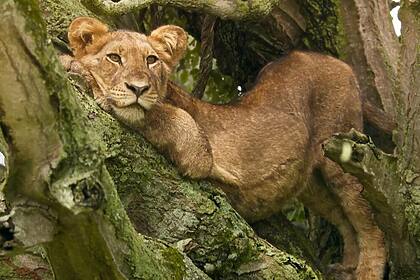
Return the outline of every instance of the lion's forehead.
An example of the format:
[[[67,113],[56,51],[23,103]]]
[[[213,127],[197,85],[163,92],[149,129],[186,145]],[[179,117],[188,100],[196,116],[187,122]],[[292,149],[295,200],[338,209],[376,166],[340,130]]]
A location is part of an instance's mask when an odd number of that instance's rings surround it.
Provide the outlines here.
[[[148,41],[146,36],[143,34],[133,32],[125,31],[117,31],[110,34],[110,39],[107,44],[106,48],[111,49],[119,53],[123,53],[127,55],[133,55],[137,56],[142,55],[147,55],[154,51],[152,47]]]

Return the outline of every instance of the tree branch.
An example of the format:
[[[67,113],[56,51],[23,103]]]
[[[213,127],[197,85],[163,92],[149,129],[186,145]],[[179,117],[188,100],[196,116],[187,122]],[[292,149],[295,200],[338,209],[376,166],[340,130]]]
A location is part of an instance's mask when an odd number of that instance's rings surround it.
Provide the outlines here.
[[[208,13],[224,19],[243,20],[256,19],[256,18],[268,15],[271,11],[280,1],[278,0],[255,0],[251,1],[221,0],[214,1],[202,0],[122,0],[118,1],[102,0],[83,0],[81,2],[91,10],[100,14],[116,16],[139,10],[152,4],[165,5],[171,5],[190,10],[199,11],[203,13]]]
[[[403,170],[410,168],[414,169],[414,172],[420,174],[420,140],[420,96],[419,92],[420,84],[420,69],[419,65],[420,57],[420,52],[418,47],[420,44],[420,23],[418,15],[420,10],[418,2],[408,1],[402,0],[399,15],[402,24],[401,45],[401,50],[399,56],[400,61],[398,70],[399,86],[396,97],[399,106],[397,108],[397,118],[399,125],[399,132],[396,138],[399,145],[399,150],[402,156],[402,160],[400,168]],[[417,185],[420,185],[420,177],[417,181]]]
[[[162,243],[145,239],[134,230],[124,210],[108,173],[104,166],[103,148],[86,125],[86,121],[57,60],[54,50],[48,42],[36,2],[21,2],[5,1],[0,6],[0,10],[4,16],[0,19],[0,61],[3,66],[0,71],[2,84],[0,98],[1,124],[10,148],[9,161],[11,171],[6,184],[6,197],[12,208],[12,220],[15,226],[14,244],[26,247],[41,243],[45,246],[55,276],[60,279],[140,279],[207,279],[205,275],[192,264],[190,260],[176,250]]]
[[[353,68],[358,79],[361,90],[365,97],[378,107],[383,108],[386,113],[390,114],[393,119],[395,116],[395,110],[394,95],[397,84],[397,75],[399,44],[395,34],[389,13],[389,5],[388,1],[373,0],[373,2],[367,2],[363,0],[353,0],[351,1],[342,1],[339,7],[338,13],[340,26],[344,29],[339,35],[343,41],[340,58],[347,61]]]
[[[205,15],[203,21],[201,29],[201,42],[200,57],[199,74],[198,79],[192,93],[193,96],[201,100],[204,94],[209,76],[213,66],[213,59],[214,37],[214,27],[217,19],[213,16],[209,15]]]
[[[326,156],[338,163],[345,171],[357,177],[364,187],[363,196],[368,200],[375,210],[375,217],[380,227],[385,232],[392,269],[392,275],[397,279],[407,279],[420,273],[420,269],[418,265],[420,240],[418,230],[418,221],[420,217],[420,187],[413,184],[417,174],[408,175],[399,173],[399,163],[397,157],[384,153],[375,147],[368,137],[352,129],[349,133],[344,133],[336,135],[326,142],[323,147]],[[352,151],[348,154],[346,150]]]

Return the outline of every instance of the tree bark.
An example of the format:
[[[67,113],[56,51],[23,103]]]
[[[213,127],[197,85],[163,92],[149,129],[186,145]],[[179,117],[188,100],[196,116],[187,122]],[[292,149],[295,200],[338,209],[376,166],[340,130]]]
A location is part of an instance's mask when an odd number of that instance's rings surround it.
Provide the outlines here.
[[[176,249],[154,240],[148,240],[134,230],[125,212],[104,164],[103,146],[86,126],[86,121],[58,62],[56,54],[46,36],[45,28],[35,1],[26,3],[7,1],[0,5],[2,15],[0,33],[0,59],[2,66],[0,73],[2,86],[0,95],[1,127],[8,145],[8,165],[10,173],[7,179],[5,194],[11,209],[14,230],[13,247],[14,251],[40,244],[44,245],[55,276],[60,279],[207,279],[206,275],[196,268],[191,261]]]
[[[321,275],[304,261],[277,249],[255,235],[252,229],[236,213],[227,202],[223,194],[206,182],[196,182],[180,177],[173,167],[140,136],[125,128],[104,112],[85,93],[77,94],[67,82],[48,39],[35,1],[22,3],[7,1],[0,5],[2,14],[0,34],[1,42],[1,72],[2,91],[0,96],[1,126],[7,142],[8,167],[10,171],[5,188],[6,197],[10,205],[14,227],[13,251],[40,244],[44,247],[55,276],[59,279],[204,279],[209,278],[197,266],[213,277],[224,279],[320,279]],[[114,187],[114,182],[120,189],[122,198],[138,229],[167,242],[146,238],[134,231]],[[194,261],[195,265],[181,252],[177,248],[187,253]]]
[[[232,209],[214,183],[183,178],[143,138],[124,127],[102,111],[86,95],[87,90],[75,76],[73,83],[77,93],[67,84],[46,36],[35,3],[30,1],[23,3],[8,0],[0,5],[0,53],[1,70],[0,122],[5,141],[0,141],[0,150],[7,155],[7,169],[0,170],[8,178],[4,192],[14,215],[0,220],[3,225],[0,232],[14,230],[14,240],[0,239],[4,248],[24,248],[43,243],[56,278],[66,279],[102,277],[106,279],[206,279],[207,275],[217,279],[318,279],[322,277],[310,260],[304,262],[303,257],[313,256],[312,249],[299,240],[292,242],[295,231],[282,231],[271,224],[285,221],[274,219],[255,225],[258,232],[279,247],[293,253],[294,257],[277,249],[255,235],[253,231]],[[326,155],[340,164],[344,170],[359,178],[365,187],[364,194],[376,211],[378,223],[386,235],[390,267],[390,279],[416,279],[420,272],[417,264],[420,259],[420,200],[420,149],[419,50],[419,1],[401,1],[400,17],[404,26],[399,43],[390,24],[388,1],[335,0],[231,1],[190,1],[186,0],[166,1],[44,0],[40,3],[48,32],[56,46],[68,51],[65,41],[67,27],[75,16],[94,15],[109,23],[124,13],[137,10],[151,3],[166,4],[212,14],[222,18],[215,27],[215,54],[221,70],[232,75],[242,86],[252,80],[263,65],[295,47],[303,47],[331,54],[345,60],[354,67],[364,98],[390,115],[399,123],[393,137],[397,147],[393,155],[382,153],[364,136],[354,132],[334,137],[325,147]],[[0,277],[28,280],[39,267],[46,273],[43,259],[37,257],[32,270],[18,258],[2,258]],[[200,24],[196,15],[190,15],[188,28],[199,39]],[[352,146],[352,158],[345,162],[340,160],[343,144]],[[121,200],[125,208],[139,234],[134,231],[122,206]],[[393,122],[388,122],[382,127],[393,128]],[[105,266],[107,275],[99,275]],[[374,115],[380,120],[384,115]]]
[[[398,127],[394,134],[394,139],[397,145],[394,155],[385,154],[372,145],[365,136],[353,132],[347,135],[343,135],[333,138],[326,146],[326,155],[341,164],[342,168],[360,179],[365,187],[364,194],[377,211],[376,216],[380,226],[385,231],[389,254],[389,261],[391,268],[390,279],[417,279],[420,272],[419,262],[420,256],[420,154],[419,142],[420,136],[420,70],[417,64],[420,58],[419,45],[420,22],[418,18],[419,6],[416,1],[401,1],[400,17],[402,24],[402,33],[399,46],[391,38],[389,24],[377,24],[382,20],[376,15],[370,19],[363,12],[365,20],[376,21],[376,26],[382,26],[381,32],[362,31],[367,38],[363,39],[365,51],[361,53],[366,56],[371,63],[371,71],[376,74],[373,85],[381,95],[386,110],[394,112]],[[351,143],[354,157],[348,162],[340,162],[339,157],[343,143]],[[371,42],[380,42],[379,46],[373,46]],[[362,25],[361,29],[369,27]]]
[[[131,11],[136,11],[142,8],[148,7],[150,4],[167,5],[173,5],[185,9],[189,9],[215,15],[223,19],[226,18],[239,20],[240,19],[248,19],[257,18],[269,14],[274,7],[281,1],[277,0],[262,0],[246,1],[224,0],[213,1],[203,0],[138,0],[126,1],[94,0],[83,0],[82,3],[91,10],[99,14],[116,16],[125,14]]]

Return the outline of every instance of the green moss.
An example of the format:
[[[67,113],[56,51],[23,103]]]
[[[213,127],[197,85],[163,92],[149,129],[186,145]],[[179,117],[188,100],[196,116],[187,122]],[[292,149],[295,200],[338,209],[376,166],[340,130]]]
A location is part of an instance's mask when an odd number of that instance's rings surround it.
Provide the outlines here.
[[[162,251],[162,255],[163,257],[166,261],[168,266],[173,273],[173,277],[172,279],[176,280],[180,280],[184,279],[185,275],[185,266],[184,259],[180,253],[176,249],[172,248],[168,248]]]
[[[338,57],[341,57],[345,55],[343,52],[346,43],[343,28],[343,23],[340,15],[339,6],[339,0],[299,0],[300,11],[306,20],[306,30],[303,39],[304,44],[308,49],[325,53]]]
[[[81,4],[80,1],[70,0],[62,0],[58,1],[50,0],[44,0],[40,2],[40,6],[42,14],[47,25],[47,32],[51,38],[58,38],[64,41],[67,41],[67,31],[68,27],[73,19],[80,16],[85,16],[98,17],[92,13]]]
[[[420,186],[408,186],[405,190],[405,196],[408,202],[406,203],[405,214],[407,218],[408,223],[408,227],[411,237],[413,243],[418,246],[414,246],[416,251],[417,259],[417,264],[420,260],[420,223],[419,225],[420,217]]]
[[[17,274],[10,265],[11,264],[6,263],[5,260],[1,260],[0,263],[0,279],[17,280],[29,280],[29,277],[22,277]]]

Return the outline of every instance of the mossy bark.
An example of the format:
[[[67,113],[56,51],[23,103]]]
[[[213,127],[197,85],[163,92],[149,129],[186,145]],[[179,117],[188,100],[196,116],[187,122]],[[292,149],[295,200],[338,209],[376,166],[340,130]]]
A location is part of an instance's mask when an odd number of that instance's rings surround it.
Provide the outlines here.
[[[263,16],[268,15],[275,6],[282,1],[276,0],[259,0],[247,1],[225,0],[147,0],[125,1],[87,0],[83,0],[82,3],[97,14],[102,14],[112,16],[118,16],[147,7],[152,4],[177,6],[177,7],[213,14],[221,18],[237,19],[254,19]]]
[[[420,272],[419,262],[420,258],[420,232],[419,228],[420,212],[420,186],[418,182],[418,175],[413,172],[401,172],[400,167],[402,162],[400,157],[384,153],[375,147],[368,137],[355,131],[335,136],[325,143],[324,149],[327,156],[341,165],[345,171],[357,177],[364,187],[363,195],[370,203],[375,211],[375,217],[380,227],[385,233],[387,247],[389,255],[390,273],[390,279],[417,279]],[[342,161],[341,156],[344,144],[351,146],[352,152],[350,160]]]
[[[360,18],[358,28],[353,31],[353,36],[359,36],[359,48],[363,51],[358,53],[353,51],[354,55],[362,57],[367,64],[358,66],[374,74],[375,78],[364,82],[377,91],[382,101],[384,109],[394,114],[398,126],[393,135],[396,146],[393,156],[380,151],[362,135],[355,133],[335,137],[326,146],[327,155],[342,165],[345,170],[359,178],[365,187],[364,194],[376,210],[376,217],[380,226],[385,233],[389,255],[390,273],[390,279],[417,279],[420,272],[420,229],[419,225],[420,217],[420,100],[419,90],[420,86],[420,70],[418,66],[420,59],[419,43],[420,21],[418,15],[420,10],[418,2],[408,1],[401,1],[400,17],[402,24],[402,33],[399,43],[395,42],[395,35],[390,26],[389,17],[378,17],[379,13],[388,13],[388,2],[384,1],[377,6],[382,8],[371,17],[370,12],[373,6],[367,7],[357,1],[347,1],[357,6]],[[353,149],[353,158],[348,162],[340,162],[339,157],[343,142],[350,143]],[[381,30],[374,31],[381,25]]]
[[[15,226],[13,251],[40,244],[44,247],[56,279],[208,279],[198,266],[214,277],[222,279],[321,279],[320,275],[303,260],[278,250],[255,235],[253,231],[231,207],[222,193],[207,182],[196,182],[180,177],[174,168],[139,135],[123,127],[94,103],[85,93],[76,93],[69,84],[58,62],[35,1],[16,2],[8,0],[0,5],[2,14],[0,34],[1,42],[1,73],[2,91],[0,96],[1,124],[8,147],[7,151],[10,174],[7,179],[5,192],[12,213],[11,220]],[[166,242],[146,238],[134,230],[116,192],[116,184],[137,228],[142,232],[166,240]],[[185,252],[194,260],[194,264],[179,249]]]
[[[112,181],[104,165],[104,148],[87,125],[87,121],[78,104],[45,31],[45,26],[35,1],[4,1],[0,6],[2,17],[0,26],[0,59],[2,66],[0,73],[2,86],[0,95],[1,127],[7,143],[8,167],[10,171],[4,191],[9,205],[11,216],[6,223],[14,223],[14,238],[8,242],[7,249],[19,253],[21,248],[27,248],[41,243],[45,248],[56,279],[207,279],[206,275],[194,266],[188,258],[176,249],[158,241],[146,239],[134,230],[119,199]],[[27,277],[18,266],[8,265],[12,272],[3,266],[2,274],[20,279]]]
[[[16,247],[44,243],[55,273],[65,279],[74,275],[91,278],[98,276],[97,266],[107,267],[109,271],[104,277],[138,279],[206,279],[198,267],[216,279],[318,279],[320,275],[298,256],[310,254],[297,245],[291,251],[295,257],[278,250],[257,237],[252,230],[232,209],[221,192],[210,182],[196,182],[180,177],[173,167],[140,136],[125,128],[98,108],[84,93],[75,93],[67,84],[46,36],[34,1],[18,1],[18,13],[14,1],[3,2],[0,7],[3,16],[1,20],[1,70],[0,121],[7,145],[9,175],[6,188],[6,195],[15,211],[15,222],[21,229],[13,243]],[[394,135],[397,146],[396,155],[390,156],[378,151],[361,136],[347,135],[332,140],[326,147],[326,153],[341,164],[345,170],[355,175],[365,186],[365,196],[376,209],[378,222],[386,235],[392,279],[414,279],[418,278],[419,246],[420,149],[419,70],[419,7],[417,1],[402,1],[400,16],[403,23],[403,34],[399,44],[393,34],[388,13],[388,1],[375,1],[369,6],[366,1],[302,0],[298,2],[286,1],[251,1],[255,4],[232,13],[232,7],[221,9],[222,0],[206,6],[207,1],[153,1],[207,12],[232,20],[241,18],[245,21],[222,21],[216,38],[216,57],[226,62],[226,72],[234,73],[244,83],[252,79],[263,65],[291,48],[304,45],[308,48],[330,53],[346,60],[353,65],[363,93],[368,99],[394,116],[400,125]],[[75,16],[95,14],[111,24],[113,17],[140,8],[152,1],[126,1],[119,3],[100,1],[56,1],[42,0],[41,5],[53,43],[63,50],[69,50],[64,42],[66,27]],[[353,146],[353,160],[345,163],[338,161],[343,141]],[[139,232],[162,239],[164,243],[139,235],[133,230],[114,189],[114,182],[128,214]],[[0,272],[16,279],[25,279],[10,262],[2,266]],[[242,7],[247,1],[231,1]],[[193,261],[181,254],[179,250],[185,252]],[[72,258],[82,253],[83,259]],[[263,23],[255,24],[257,17]]]
[[[386,154],[379,150],[364,136],[354,132],[334,137],[325,146],[326,155],[339,163],[345,171],[359,178],[365,188],[363,193],[375,210],[375,217],[386,236],[390,268],[390,279],[417,279],[419,274],[420,248],[419,222],[420,218],[420,166],[419,162],[420,116],[420,101],[418,90],[420,81],[418,64],[419,58],[419,35],[420,25],[418,15],[419,5],[410,1],[401,1],[400,18],[402,22],[403,30],[399,43],[393,30],[389,14],[389,1],[373,1],[369,4],[365,1],[353,1],[332,1],[337,7],[337,14],[341,28],[337,35],[345,44],[338,45],[338,54],[351,64],[358,78],[361,90],[365,97],[395,117],[398,127],[392,135],[397,147],[393,155]],[[343,143],[350,143],[353,149],[352,158],[349,162],[339,161]]]

